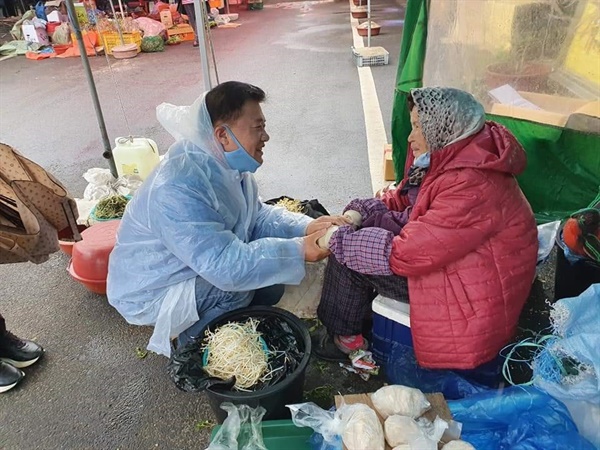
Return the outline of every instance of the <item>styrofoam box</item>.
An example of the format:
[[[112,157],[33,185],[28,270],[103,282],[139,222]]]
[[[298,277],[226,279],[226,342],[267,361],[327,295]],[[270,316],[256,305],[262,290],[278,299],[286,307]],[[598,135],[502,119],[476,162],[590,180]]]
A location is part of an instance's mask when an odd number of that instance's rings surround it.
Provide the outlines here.
[[[45,29],[41,28],[37,28],[33,25],[22,25],[22,30],[25,41],[30,42],[38,43],[42,45],[49,45],[49,41],[47,33]]]
[[[372,347],[373,355],[379,363],[385,365],[389,360],[393,344],[397,343],[413,347],[410,326],[410,308],[409,304],[378,295],[372,303],[373,316]]]

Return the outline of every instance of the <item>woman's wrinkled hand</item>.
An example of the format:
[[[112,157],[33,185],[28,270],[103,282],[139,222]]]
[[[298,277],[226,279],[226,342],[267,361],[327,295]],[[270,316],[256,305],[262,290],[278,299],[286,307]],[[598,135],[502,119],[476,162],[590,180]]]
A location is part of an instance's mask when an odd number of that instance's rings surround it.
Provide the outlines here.
[[[396,187],[396,183],[393,183],[383,188],[376,192],[374,197],[379,199],[380,198],[385,195],[385,194],[391,190],[395,190],[397,186]]]
[[[349,218],[342,216],[322,216],[309,223],[304,234],[308,236],[316,232],[330,227],[335,225],[340,226],[346,225],[351,223],[351,220]]]

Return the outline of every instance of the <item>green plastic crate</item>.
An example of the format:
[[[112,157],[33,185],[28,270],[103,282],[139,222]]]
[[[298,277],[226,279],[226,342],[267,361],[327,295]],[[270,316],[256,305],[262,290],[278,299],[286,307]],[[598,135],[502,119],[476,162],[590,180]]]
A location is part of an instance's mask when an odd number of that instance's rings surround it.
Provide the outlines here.
[[[311,450],[307,442],[313,432],[311,428],[300,428],[295,426],[291,420],[275,420],[271,421],[266,421],[262,423],[262,431],[264,443],[268,450]],[[211,443],[221,426],[215,427],[211,435]]]

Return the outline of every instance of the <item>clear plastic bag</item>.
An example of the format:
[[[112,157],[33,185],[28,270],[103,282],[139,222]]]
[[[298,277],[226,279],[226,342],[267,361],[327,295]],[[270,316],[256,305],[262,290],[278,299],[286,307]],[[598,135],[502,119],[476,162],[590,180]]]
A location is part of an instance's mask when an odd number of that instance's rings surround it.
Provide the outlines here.
[[[339,435],[341,434],[342,424],[338,411],[334,412],[325,410],[311,402],[308,403],[285,405],[290,409],[292,420],[295,426],[300,427],[309,427],[324,438],[320,448],[324,450],[329,444],[336,448],[339,441]]]
[[[432,422],[424,418],[415,420],[406,416],[394,415],[387,418],[385,422],[385,432],[386,440],[390,446],[395,447],[402,445],[408,445],[412,448],[423,450],[437,450],[439,442],[448,426],[447,422],[438,417]]]
[[[342,422],[342,441],[348,450],[363,450],[368,448],[370,450],[384,450],[385,446],[385,439],[383,429],[375,411],[367,405],[359,403],[343,406],[337,411]]]
[[[228,415],[223,424],[206,450],[267,450],[262,437],[261,421],[266,411],[263,407],[253,408],[247,405],[235,405],[228,402],[221,404],[221,409],[227,411]]]
[[[559,221],[555,221],[548,223],[544,224],[537,227],[538,233],[538,244],[539,242],[537,262],[538,265],[544,262],[548,257],[553,249],[560,226],[561,222]]]

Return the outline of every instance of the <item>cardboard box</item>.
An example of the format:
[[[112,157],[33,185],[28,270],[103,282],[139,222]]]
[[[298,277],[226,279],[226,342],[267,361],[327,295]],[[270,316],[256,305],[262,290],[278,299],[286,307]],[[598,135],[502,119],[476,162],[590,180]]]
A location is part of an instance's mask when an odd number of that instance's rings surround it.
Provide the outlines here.
[[[181,38],[182,41],[191,41],[195,39],[195,36],[193,28],[190,25],[181,24],[175,27],[167,29],[167,33],[169,37],[177,35]]]
[[[23,39],[28,42],[37,43],[41,45],[48,45],[50,44],[48,36],[46,30],[42,28],[37,28],[33,25],[22,25]]]
[[[393,161],[392,152],[392,144],[385,144],[384,147],[384,181],[395,181],[396,179],[395,169]]]
[[[433,393],[429,394],[425,394],[425,396],[431,405],[431,409],[426,412],[423,416],[433,422],[437,416],[449,423],[453,418],[443,394],[439,393]],[[365,404],[375,411],[383,427],[384,421],[382,417],[376,411],[371,400],[371,394],[352,394],[343,396],[337,395],[335,397],[335,401],[336,409],[339,409],[344,403],[349,405],[359,403]],[[385,450],[392,450],[390,446],[386,443]],[[344,444],[344,450],[347,450]]]
[[[164,10],[160,12],[160,20],[161,22],[167,29],[173,27],[173,21],[172,14],[170,10]]]
[[[563,127],[565,126],[570,115],[574,113],[589,103],[589,100],[528,92],[519,91],[519,94],[525,99],[541,109],[537,110],[499,103],[494,103],[491,108],[490,113],[493,114],[506,116]]]

